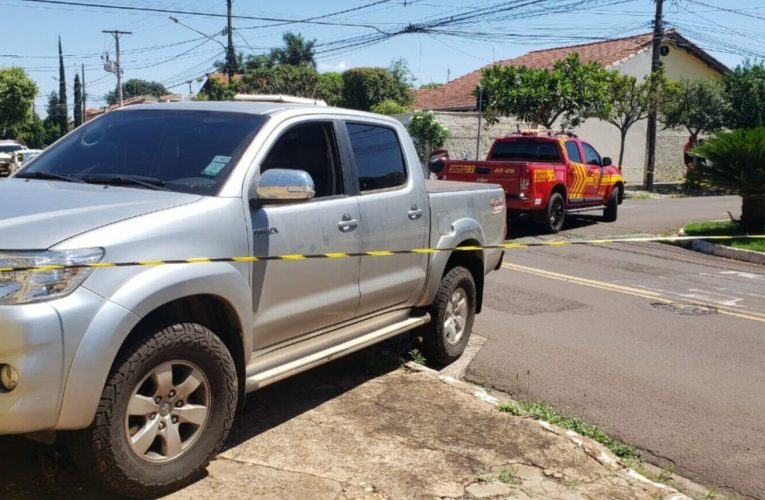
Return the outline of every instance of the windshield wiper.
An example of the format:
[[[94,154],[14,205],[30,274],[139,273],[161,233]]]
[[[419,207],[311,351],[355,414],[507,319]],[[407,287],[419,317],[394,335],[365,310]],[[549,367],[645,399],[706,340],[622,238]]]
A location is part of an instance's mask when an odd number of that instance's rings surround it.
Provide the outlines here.
[[[74,176],[59,174],[51,172],[35,171],[37,172],[20,172],[15,178],[38,179],[59,180],[68,182],[81,183],[85,182],[82,178]]]
[[[165,190],[165,181],[157,178],[145,176],[135,176],[118,174],[112,175],[103,174],[101,175],[87,175],[82,177],[83,181],[88,183],[97,184],[126,185],[138,185],[155,190]]]

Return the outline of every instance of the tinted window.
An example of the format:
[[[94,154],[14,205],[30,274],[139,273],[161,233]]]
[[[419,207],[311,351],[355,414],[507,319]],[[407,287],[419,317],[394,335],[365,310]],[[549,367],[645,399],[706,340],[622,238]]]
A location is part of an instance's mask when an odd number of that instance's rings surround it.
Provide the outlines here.
[[[551,141],[541,141],[533,139],[505,141],[496,142],[491,155],[492,160],[514,161],[535,162],[556,162],[560,160],[559,152],[555,143]]]
[[[314,182],[316,191],[316,198],[343,194],[341,169],[338,158],[335,138],[332,125],[328,123],[310,123],[292,127],[283,134],[272,148],[261,166],[261,173],[274,168],[303,170],[310,174]]]
[[[591,165],[601,165],[601,158],[597,151],[593,147],[586,143],[582,143],[583,148],[585,156],[585,163]]]
[[[348,123],[347,128],[351,141],[357,169],[361,192],[366,191],[396,187],[406,183],[406,173],[403,154],[396,134],[393,130],[385,127],[362,124]]]
[[[582,158],[578,147],[576,143],[572,141],[567,141],[565,145],[568,157],[570,161],[578,163],[582,163]]]
[[[9,153],[23,149],[22,146],[13,144],[9,145],[5,144],[7,145],[0,145],[0,153]]]
[[[36,172],[51,173],[83,178],[87,181],[108,183],[104,179],[127,176],[164,184],[165,189],[210,195],[216,193],[263,122],[263,117],[259,115],[208,111],[156,110],[136,110],[111,112],[78,128],[57,144],[43,153],[17,176],[26,177]]]

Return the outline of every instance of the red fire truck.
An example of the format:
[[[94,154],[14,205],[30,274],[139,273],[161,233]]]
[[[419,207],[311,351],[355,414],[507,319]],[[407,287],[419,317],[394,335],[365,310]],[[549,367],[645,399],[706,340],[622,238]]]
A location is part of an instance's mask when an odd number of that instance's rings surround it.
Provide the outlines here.
[[[430,169],[441,179],[502,184],[506,195],[508,217],[522,213],[528,213],[545,226],[548,233],[556,233],[562,229],[567,212],[603,209],[603,220],[613,223],[617,218],[618,205],[623,201],[625,183],[619,168],[613,165],[610,158],[601,156],[591,145],[572,134],[558,134],[531,132],[525,132],[496,139],[490,150],[486,161],[436,160],[430,164]]]

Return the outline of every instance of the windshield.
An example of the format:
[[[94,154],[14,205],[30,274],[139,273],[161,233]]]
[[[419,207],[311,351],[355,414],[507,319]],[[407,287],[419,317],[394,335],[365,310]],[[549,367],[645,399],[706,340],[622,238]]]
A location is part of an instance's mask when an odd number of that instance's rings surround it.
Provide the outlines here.
[[[554,143],[550,141],[541,141],[533,139],[519,139],[510,141],[500,141],[495,143],[494,148],[491,154],[491,160],[519,161],[528,162],[558,162],[560,159],[558,149]]]
[[[9,153],[17,151],[23,149],[22,146],[14,144],[9,144],[11,145],[5,144],[7,145],[0,145],[0,153]]]
[[[40,155],[16,176],[22,178],[45,178],[46,173],[92,182],[108,183],[110,179],[118,179],[121,185],[145,188],[147,183],[125,182],[126,177],[155,183],[167,190],[208,195],[215,195],[264,121],[261,115],[225,112],[178,110],[135,110],[109,113],[77,129]]]

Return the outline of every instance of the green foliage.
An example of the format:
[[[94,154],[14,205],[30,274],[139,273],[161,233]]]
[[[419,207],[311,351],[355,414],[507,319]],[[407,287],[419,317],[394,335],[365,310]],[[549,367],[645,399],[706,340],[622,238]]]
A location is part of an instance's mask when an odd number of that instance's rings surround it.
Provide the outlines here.
[[[139,79],[130,79],[123,83],[123,99],[127,99],[139,96],[148,95],[158,97],[169,94],[168,90],[162,84],[158,82]],[[115,90],[108,92],[105,97],[109,105],[117,104],[118,96],[116,85]]]
[[[512,467],[508,469],[503,469],[499,472],[498,479],[502,482],[511,486],[518,486],[522,484],[522,480],[518,476],[518,470],[516,467]]]
[[[195,100],[202,101],[218,101],[233,100],[236,93],[235,84],[227,85],[214,78],[208,78],[202,90],[195,96]]]
[[[282,94],[303,97],[317,97],[319,82],[319,75],[315,69],[309,66],[279,65],[271,67],[264,67],[246,72],[235,84],[236,91],[240,93],[253,94]]]
[[[319,74],[318,86],[316,93],[317,97],[324,100],[328,105],[335,106],[340,105],[342,101],[343,83],[342,74],[337,72],[329,72]]]
[[[425,160],[432,150],[441,148],[444,144],[451,136],[450,131],[436,120],[435,115],[430,111],[415,113],[407,127],[410,134],[421,159]]]
[[[17,67],[0,68],[0,137],[8,135],[10,130],[19,127],[31,116],[34,100],[38,90],[36,85],[21,68]]]
[[[483,70],[481,86],[489,96],[486,114],[490,120],[500,116],[517,116],[520,120],[542,125],[551,130],[559,118],[563,119],[563,128],[576,126],[588,117],[595,116],[602,103],[608,99],[608,85],[609,73],[598,63],[582,63],[577,54],[570,54],[566,59],[555,62],[553,69],[534,69],[526,67],[506,66],[496,65]]]
[[[702,78],[690,80],[683,80],[679,82],[668,82],[662,94],[659,111],[662,121],[667,128],[685,127],[689,132],[695,141],[699,134],[706,134],[716,132],[723,127],[728,105],[722,81],[715,78]]]
[[[272,58],[279,64],[286,65],[316,67],[315,58],[315,49],[316,39],[311,40],[307,40],[300,34],[287,32],[282,35],[283,47],[272,52]]]
[[[413,99],[413,95],[408,87],[404,86],[389,70],[384,68],[376,67],[372,68],[354,68],[343,72],[343,104],[349,108],[367,111],[371,110],[373,106],[387,100],[391,100],[402,105],[409,105]]]
[[[392,115],[401,114],[409,112],[409,108],[400,104],[395,101],[388,99],[372,106],[371,111],[375,113],[386,115]]]
[[[551,407],[549,404],[543,401],[532,403],[504,403],[499,407],[500,411],[517,415],[525,412],[535,419],[542,420],[565,429],[572,430],[601,444],[607,447],[617,456],[621,458],[639,458],[638,452],[632,448],[605,434],[600,428],[587,424],[576,418],[569,417]]]
[[[76,127],[80,126],[83,122],[82,95],[82,87],[80,81],[79,73],[75,73],[74,86],[74,108],[73,112],[74,118],[74,126]]]
[[[416,363],[421,365],[425,365],[427,364],[427,360],[423,354],[417,349],[413,349],[409,351],[409,355],[412,361]]]
[[[624,75],[616,71],[610,71],[607,82],[607,94],[609,98],[596,103],[597,115],[600,119],[607,121],[619,129],[620,133],[620,151],[617,165],[621,167],[624,155],[626,136],[630,128],[637,122],[646,118],[651,110],[656,108],[662,90],[667,82],[662,71],[645,77],[642,82],[638,82],[637,78],[628,75]]]
[[[728,97],[729,105],[726,126],[731,129],[738,128],[752,128],[765,126],[765,67],[762,62],[754,64],[747,60],[746,62],[724,77],[724,87]]]
[[[765,230],[765,126],[751,129],[737,129],[730,132],[720,132],[694,149],[694,153],[706,160],[697,164],[695,168],[701,182],[742,195],[742,213],[740,225],[743,230],[753,234]]]
[[[56,115],[61,137],[69,131],[67,97],[67,88],[65,74],[64,63],[61,39],[59,35],[58,43],[59,61],[59,86],[58,105],[59,109]]]
[[[419,88],[422,89],[434,89],[443,86],[443,85],[444,84],[440,83],[430,82],[432,83],[427,83],[420,86]]]
[[[412,87],[415,77],[410,68],[407,59],[402,58],[391,61],[388,70],[402,89],[408,89]]]

